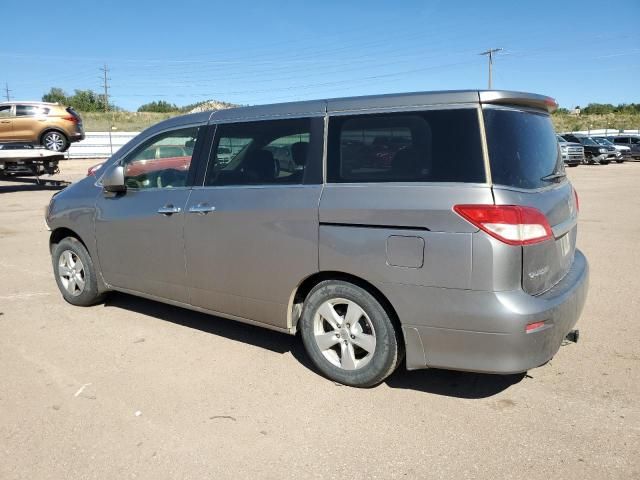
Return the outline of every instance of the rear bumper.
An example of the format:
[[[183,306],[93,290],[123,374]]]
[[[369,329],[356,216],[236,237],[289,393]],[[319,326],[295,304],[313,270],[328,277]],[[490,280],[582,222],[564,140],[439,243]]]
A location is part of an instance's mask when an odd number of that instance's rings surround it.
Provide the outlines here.
[[[414,323],[406,323],[401,307],[397,311],[403,324],[407,356],[407,369],[416,369],[429,367],[489,373],[507,374],[524,372],[548,362],[558,351],[566,335],[575,325],[582,311],[587,295],[589,271],[587,260],[580,251],[576,250],[573,266],[564,278],[550,290],[539,296],[531,296],[520,290],[500,292],[482,292],[467,290],[439,289],[439,293],[429,292],[423,287],[401,287],[413,289],[412,293],[403,292],[404,301],[413,297],[414,305],[422,305],[422,322],[412,315]],[[544,320],[545,326],[530,333],[525,333],[525,325]],[[430,304],[435,305],[439,300],[445,303],[436,308],[430,308]]]
[[[85,133],[83,132],[79,133],[78,133],[71,135],[70,140],[72,142],[77,142],[85,139]]]

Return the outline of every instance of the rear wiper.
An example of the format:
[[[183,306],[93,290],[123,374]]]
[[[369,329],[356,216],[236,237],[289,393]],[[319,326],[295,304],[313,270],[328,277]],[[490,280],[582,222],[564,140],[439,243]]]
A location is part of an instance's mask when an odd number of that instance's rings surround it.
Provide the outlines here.
[[[565,172],[556,172],[542,177],[541,180],[546,181],[552,181],[567,177]]]

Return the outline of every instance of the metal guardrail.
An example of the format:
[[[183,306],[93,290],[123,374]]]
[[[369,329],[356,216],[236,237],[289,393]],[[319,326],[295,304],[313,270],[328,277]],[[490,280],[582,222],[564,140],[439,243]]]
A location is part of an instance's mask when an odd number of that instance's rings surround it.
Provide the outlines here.
[[[86,132],[84,140],[72,144],[67,152],[67,158],[107,158],[113,154],[130,140],[139,134],[139,132],[103,132]]]

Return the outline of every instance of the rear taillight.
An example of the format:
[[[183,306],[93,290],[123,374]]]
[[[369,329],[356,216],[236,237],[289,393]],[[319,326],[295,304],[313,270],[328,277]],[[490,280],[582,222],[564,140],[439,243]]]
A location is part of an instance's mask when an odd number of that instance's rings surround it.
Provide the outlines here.
[[[576,211],[579,212],[579,198],[577,192],[574,187],[573,191],[575,200]]]
[[[96,172],[100,169],[103,164],[101,163],[100,163],[89,168],[87,172],[87,176],[90,176],[95,175]]]
[[[77,117],[73,115],[67,115],[62,117],[63,120],[69,121],[73,123],[78,123],[78,121],[79,121]]]
[[[545,322],[543,321],[540,321],[532,323],[526,325],[525,328],[525,332],[528,333],[538,330],[545,326]]]
[[[454,211],[471,223],[495,238],[510,245],[526,245],[543,242],[552,238],[552,230],[544,214],[538,210],[530,207],[509,205],[455,205]]]

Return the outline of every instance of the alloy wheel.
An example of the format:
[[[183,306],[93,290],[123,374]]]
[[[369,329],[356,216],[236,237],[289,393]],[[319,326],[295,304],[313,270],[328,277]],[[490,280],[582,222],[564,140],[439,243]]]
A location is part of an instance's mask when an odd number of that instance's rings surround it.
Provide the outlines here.
[[[356,370],[362,368],[370,362],[374,355],[376,344],[375,330],[369,317],[362,307],[353,301],[341,298],[326,300],[318,309],[314,317],[314,337],[316,344],[323,355],[334,366],[347,370]]]

